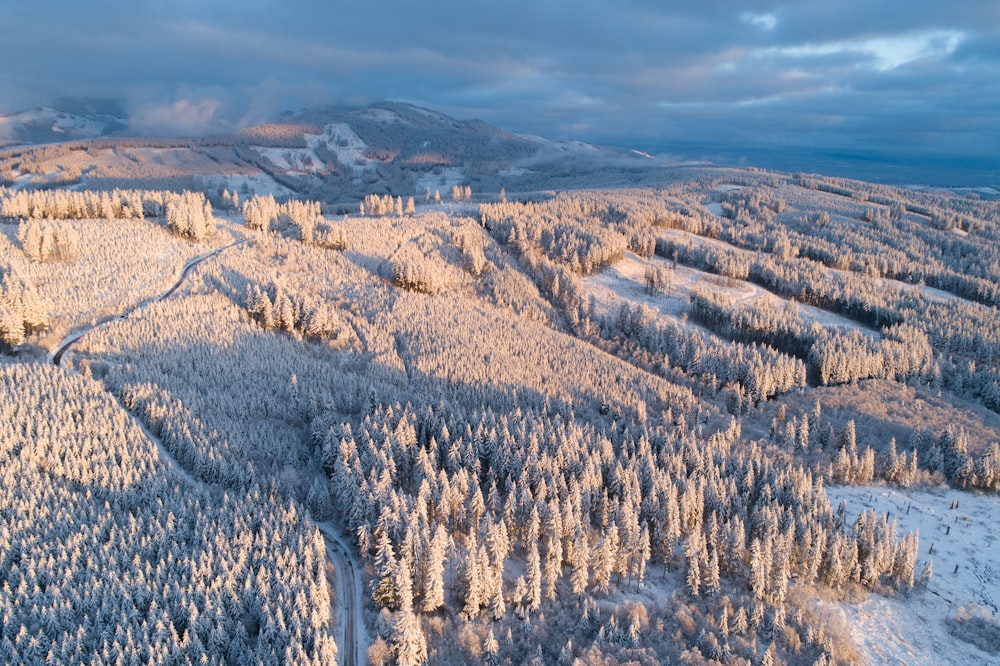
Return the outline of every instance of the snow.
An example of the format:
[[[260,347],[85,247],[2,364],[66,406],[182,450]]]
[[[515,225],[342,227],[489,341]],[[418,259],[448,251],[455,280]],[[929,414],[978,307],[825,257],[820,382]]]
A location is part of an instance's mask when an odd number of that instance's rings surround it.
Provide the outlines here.
[[[360,175],[367,167],[370,161],[365,155],[368,146],[354,131],[347,123],[332,123],[324,127],[324,135],[305,134],[305,139],[311,150],[315,151],[318,144],[323,141],[331,151],[335,153],[338,161],[343,165],[352,168],[356,176]]]
[[[705,207],[709,212],[718,217],[722,217],[722,207],[721,203],[710,203],[705,205]]]
[[[720,184],[713,188],[714,191],[721,192],[727,192],[740,190],[744,187],[740,185],[730,184]]]
[[[882,337],[877,331],[866,327],[859,323],[836,313],[805,304],[797,303],[796,307],[800,318],[806,323],[817,322],[825,328],[836,328],[843,331],[858,330],[864,335],[873,338],[878,338]],[[786,302],[790,300],[767,291],[774,298]]]
[[[317,172],[325,168],[324,162],[318,156],[312,147],[304,149],[278,148],[258,148],[262,155],[280,168],[287,171],[302,174]]]
[[[29,128],[47,128],[52,132],[58,134],[66,134],[72,138],[92,138],[102,136],[105,132],[106,127],[105,122],[98,119],[61,112],[46,106],[32,110],[12,115],[0,116],[0,144],[15,141],[19,132],[22,132]]]
[[[928,560],[932,560],[933,574],[926,590],[915,590],[910,595],[893,598],[873,595],[858,605],[842,604],[854,641],[871,664],[952,664],[964,666],[971,664],[1000,663],[1000,656],[988,654],[950,634],[945,623],[962,606],[975,603],[997,619],[1000,600],[1000,564],[994,550],[1000,543],[1000,496],[976,494],[949,489],[899,490],[882,487],[827,487],[827,494],[833,507],[846,500],[849,517],[871,508],[881,514],[888,513],[897,520],[898,534],[919,530],[920,543],[916,569],[918,576]]]
[[[367,647],[370,643],[364,620],[364,588],[361,576],[363,567],[353,548],[348,545],[332,522],[316,522],[316,526],[323,535],[327,546],[328,559],[333,564],[336,575],[336,605],[333,609],[334,621],[337,633],[336,642],[339,649],[343,664],[352,664],[365,663]]]
[[[596,300],[598,314],[603,315],[613,311],[621,302],[640,303],[659,310],[662,316],[679,317],[687,309],[689,288],[706,275],[699,271],[679,265],[674,270],[669,298],[666,294],[648,294],[645,289],[645,271],[647,266],[654,265],[669,266],[670,262],[658,257],[647,260],[629,252],[623,259],[600,273],[584,278],[582,282],[586,296],[593,296]]]
[[[252,194],[266,195],[270,194],[278,198],[293,197],[297,195],[294,191],[280,184],[263,172],[250,175],[246,174],[206,175],[202,177],[207,190],[215,189],[221,187],[238,192],[242,201],[247,199]]]
[[[790,303],[790,299],[784,298],[748,281],[722,278],[712,274],[678,264],[673,270],[669,296],[664,294],[647,294],[645,287],[645,271],[648,266],[670,266],[670,262],[658,257],[644,259],[628,251],[623,259],[599,273],[582,280],[586,297],[594,296],[598,314],[603,315],[613,311],[623,301],[643,305],[660,310],[660,318],[671,318],[676,321],[687,309],[690,292],[695,284],[707,285],[711,291],[723,293],[731,299],[734,305],[761,298],[769,299],[780,307]],[[878,333],[838,314],[803,304],[796,304],[797,311],[801,319],[807,324],[815,321],[825,328],[836,328],[842,330],[859,330],[866,335],[878,338]]]
[[[424,194],[429,187],[433,196],[435,189],[441,193],[442,201],[451,200],[451,189],[453,185],[467,183],[465,173],[460,167],[444,167],[439,174],[432,172],[424,172],[415,178],[415,190],[417,194]]]
[[[367,117],[381,122],[410,124],[393,111],[388,109],[378,108],[367,108],[358,113],[360,116]]]
[[[946,291],[924,285],[920,285],[920,290],[931,300],[942,302],[946,302],[958,300],[961,298],[956,295]]]

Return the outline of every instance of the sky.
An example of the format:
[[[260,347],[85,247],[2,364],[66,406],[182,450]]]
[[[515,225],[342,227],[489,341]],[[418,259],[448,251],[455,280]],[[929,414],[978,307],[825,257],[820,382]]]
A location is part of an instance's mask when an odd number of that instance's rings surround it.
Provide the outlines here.
[[[69,96],[122,99],[134,132],[196,135],[265,121],[281,111],[334,104],[356,105],[387,99],[411,102],[462,118],[479,118],[514,132],[632,147],[664,155],[759,160],[807,153],[971,163],[990,170],[1000,162],[1000,6],[996,0],[801,0],[509,0],[505,2],[382,0],[116,0],[0,2],[7,61],[0,71],[0,113],[13,113]]]

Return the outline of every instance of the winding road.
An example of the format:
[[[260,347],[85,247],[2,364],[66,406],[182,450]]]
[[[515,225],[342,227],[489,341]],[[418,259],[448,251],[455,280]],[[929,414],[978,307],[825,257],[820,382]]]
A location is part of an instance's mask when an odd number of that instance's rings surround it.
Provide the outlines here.
[[[339,662],[344,666],[356,666],[367,663],[365,648],[363,609],[364,605],[360,562],[331,523],[313,522],[323,535],[328,558],[336,572],[336,598],[343,606],[342,621],[337,623],[337,635],[335,639],[341,657]],[[121,314],[107,318],[90,327],[70,334],[59,345],[49,358],[53,365],[60,367],[63,355],[72,345],[95,329],[115,321],[123,320],[151,303],[165,300],[180,288],[194,267],[228,249],[250,241],[250,237],[241,239],[189,260],[183,267],[179,276],[169,289],[160,296],[137,304]],[[161,457],[170,469],[193,486],[204,487],[204,483],[194,477],[172,456],[159,439],[152,434],[144,423],[121,404],[117,396],[108,391],[112,397],[138,426],[159,452]]]
[[[360,574],[360,564],[334,528],[328,523],[315,523],[324,537],[328,557],[338,574],[336,578],[337,597],[343,605],[344,615],[338,627],[337,643],[341,648],[341,666],[356,666],[367,663],[367,656],[364,652],[364,647],[368,642],[360,635],[364,630],[362,611],[364,604],[362,593],[363,587]]]
[[[174,293],[183,283],[192,269],[203,261],[218,255],[225,250],[247,242],[250,238],[242,238],[229,244],[202,255],[193,258],[186,263],[176,281],[165,293],[151,300],[142,302],[134,306],[126,312],[103,320],[92,326],[83,330],[72,333],[64,339],[50,357],[51,362],[56,366],[60,366],[63,355],[69,348],[88,333],[93,330],[114,321],[122,320],[145,307],[151,302],[163,301]]]

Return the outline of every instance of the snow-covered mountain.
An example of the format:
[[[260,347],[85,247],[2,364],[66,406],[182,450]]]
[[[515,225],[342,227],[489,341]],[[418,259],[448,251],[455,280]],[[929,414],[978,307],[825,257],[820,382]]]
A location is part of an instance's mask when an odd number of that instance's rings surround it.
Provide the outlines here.
[[[510,133],[479,120],[457,120],[438,112],[403,103],[383,102],[360,108],[332,108],[285,115],[271,123],[250,127],[233,134],[194,139],[163,139],[128,137],[122,117],[81,109],[76,113],[45,108],[0,120],[0,143],[19,146],[0,154],[0,180],[9,185],[146,186],[162,186],[166,180],[192,189],[228,189],[285,196],[304,196],[332,203],[354,201],[371,193],[421,197],[438,192],[447,197],[453,185],[469,185],[473,192],[527,191],[638,184],[661,164],[646,154],[571,141],[556,141]],[[64,150],[49,146],[42,152],[24,144],[64,141]],[[89,155],[82,163],[79,157],[82,139]],[[89,139],[101,139],[90,146]]]
[[[63,100],[52,106],[39,107],[11,115],[0,115],[0,146],[44,144],[103,137],[126,128],[124,114],[120,106],[114,103],[73,100]]]

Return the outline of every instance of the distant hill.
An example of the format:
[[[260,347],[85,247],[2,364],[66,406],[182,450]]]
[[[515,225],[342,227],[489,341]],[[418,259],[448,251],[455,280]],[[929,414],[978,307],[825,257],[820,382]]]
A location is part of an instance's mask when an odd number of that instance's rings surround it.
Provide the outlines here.
[[[121,104],[104,100],[72,99],[60,99],[51,106],[41,107],[11,115],[0,115],[0,146],[49,144],[71,140],[83,140],[104,137],[126,129],[125,110]]]
[[[397,102],[382,102],[361,108],[331,108],[284,115],[273,122],[247,128],[235,133],[208,137],[164,139],[130,136],[123,117],[106,107],[87,103],[67,104],[72,110],[40,109],[0,119],[0,143],[9,146],[0,152],[0,183],[10,187],[162,187],[274,194],[278,197],[308,197],[332,204],[353,202],[370,193],[423,197],[438,192],[446,198],[454,185],[470,186],[474,193],[522,192],[580,187],[635,185],[655,174],[663,164],[640,152],[513,134],[478,120],[458,120],[428,109]]]

